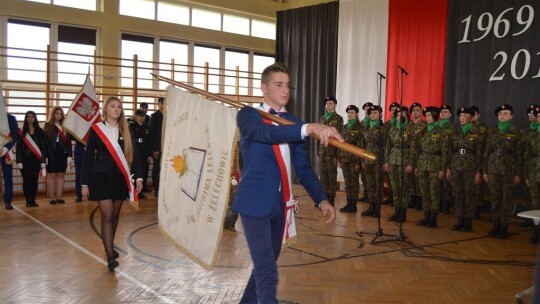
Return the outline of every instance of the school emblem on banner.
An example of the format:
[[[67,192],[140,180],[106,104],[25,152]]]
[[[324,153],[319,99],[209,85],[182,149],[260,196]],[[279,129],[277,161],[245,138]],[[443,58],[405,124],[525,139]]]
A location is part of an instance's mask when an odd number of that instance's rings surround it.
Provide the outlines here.
[[[88,96],[84,93],[81,93],[81,94],[79,98],[76,102],[76,106],[72,110],[80,116],[87,121],[89,121],[93,120],[96,114],[98,113],[99,109],[99,104],[93,99]]]
[[[167,105],[165,113],[158,213],[160,231],[183,252],[207,270],[213,267],[223,229],[223,223],[229,199],[231,168],[233,155],[233,142],[236,129],[236,109],[227,107],[173,87],[169,87],[167,94]]]

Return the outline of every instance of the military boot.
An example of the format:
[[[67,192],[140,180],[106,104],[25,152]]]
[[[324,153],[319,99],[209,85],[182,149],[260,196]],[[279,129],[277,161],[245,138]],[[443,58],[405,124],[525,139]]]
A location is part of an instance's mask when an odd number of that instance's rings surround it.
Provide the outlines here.
[[[411,194],[410,199],[407,206],[409,208],[414,208],[416,205],[416,196],[412,195]]]
[[[430,217],[430,212],[424,212],[424,219],[420,221],[417,222],[417,226],[426,226],[428,224]]]
[[[444,214],[449,215],[450,213],[450,200],[442,200],[441,203],[441,212]]]
[[[368,202],[368,194],[367,190],[364,190],[363,192],[363,196],[359,198],[358,199],[359,202]]]
[[[401,207],[395,207],[395,213],[389,217],[388,218],[387,220],[390,221],[396,221],[397,217],[398,218],[401,211]]]
[[[434,228],[437,227],[437,217],[438,213],[432,212],[430,215],[429,221],[426,226],[430,228]]]
[[[540,240],[540,227],[539,225],[535,225],[533,229],[534,229],[534,233],[532,237],[530,238],[528,242],[532,244],[538,244]]]
[[[458,223],[451,228],[454,231],[460,231],[464,225],[464,217],[460,216],[459,218],[458,216]]]
[[[461,231],[465,232],[469,232],[472,231],[472,218],[468,217],[464,219],[464,223],[462,229],[461,227]]]
[[[508,225],[507,223],[503,224],[501,222],[499,231],[496,237],[499,239],[505,239],[507,236],[507,231]]]
[[[501,224],[498,220],[494,220],[493,223],[492,229],[488,232],[488,235],[491,237],[496,237],[499,232],[501,225]]]
[[[370,216],[374,213],[375,209],[375,203],[369,203],[369,208],[361,213],[362,216]]]
[[[328,196],[328,200],[333,207],[335,205],[334,201],[335,203],[335,194],[333,195],[326,195]]]
[[[480,206],[476,206],[475,211],[474,218],[476,219],[480,219],[480,215],[482,207]]]
[[[393,198],[393,193],[389,193],[389,194],[388,198],[384,200],[382,204],[387,205],[393,206],[394,201]]]
[[[372,217],[376,218],[380,215],[381,205],[382,204],[376,203],[375,206],[375,208],[372,214],[371,215]]]
[[[420,196],[416,196],[416,202],[415,209],[418,210],[422,210],[422,198]]]
[[[406,222],[407,218],[406,219],[407,208],[401,207],[399,215],[397,219],[396,218],[396,222],[403,223],[401,222]]]
[[[356,203],[356,199],[347,199],[347,205],[341,208],[340,209],[341,212],[354,213],[358,212],[357,211]]]

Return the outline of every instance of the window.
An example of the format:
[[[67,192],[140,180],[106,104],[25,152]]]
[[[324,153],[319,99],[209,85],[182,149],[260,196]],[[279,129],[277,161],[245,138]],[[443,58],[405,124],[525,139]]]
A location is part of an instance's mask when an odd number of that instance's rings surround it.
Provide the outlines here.
[[[90,29],[59,25],[58,30],[58,83],[83,84],[88,73],[93,74],[93,58],[96,42],[96,30]],[[60,54],[62,53],[71,53],[69,54]]]
[[[239,16],[228,15],[224,14],[226,15],[223,15],[223,31],[233,33],[245,35],[249,35],[250,27],[250,22],[248,18],[238,17]]]
[[[188,66],[188,51],[189,45],[186,43],[182,43],[178,42],[161,40],[159,46],[159,63],[161,61],[159,74],[171,79],[171,73],[174,69],[174,80],[184,82],[188,82]],[[169,84],[160,80],[159,85],[159,89],[165,89]],[[174,59],[174,66],[171,65],[172,59]]]
[[[261,54],[254,54],[253,59],[253,76],[254,78],[253,82],[253,86],[254,90],[252,95],[257,96],[262,96],[262,93],[259,88],[260,88],[260,81],[261,75],[265,68],[274,63],[275,62],[275,58],[269,55]]]
[[[235,86],[236,84],[236,67],[238,66],[239,70],[245,72],[239,72],[239,95],[248,95],[248,84],[249,86],[248,73],[246,72],[249,68],[249,53],[245,51],[227,50],[225,52],[225,87],[224,94],[236,94]]]
[[[221,14],[215,12],[204,10],[196,9],[192,9],[192,26],[199,27],[207,29],[216,30],[221,30]]]
[[[119,0],[120,6],[119,10],[121,15],[125,15],[130,16],[147,19],[155,19],[155,0]]]
[[[276,25],[273,23],[256,20],[252,20],[251,31],[251,35],[255,37],[257,37],[275,40],[276,30]]]
[[[121,57],[125,59],[131,59],[129,60],[122,60],[121,77],[121,86],[132,88],[133,86],[133,81],[134,71],[133,67],[135,63],[132,59],[136,54],[138,57],[137,67],[138,88],[152,88],[152,76],[149,74],[152,72],[153,48],[154,38],[122,33]]]
[[[185,25],[189,26],[190,22],[190,11],[189,7],[182,6],[174,4],[163,2],[158,2],[158,11],[157,20],[167,22]]]
[[[49,24],[28,21],[9,19],[7,29],[7,46],[11,48],[18,48],[31,49],[34,51],[8,49],[8,58],[7,62],[8,68],[8,79],[13,80],[46,82],[46,52],[49,41]],[[33,58],[15,58],[15,56],[28,57]]]
[[[96,11],[96,0],[79,0],[75,1],[71,0],[53,0],[53,4],[61,6],[65,6],[75,8]]]
[[[207,61],[209,68],[208,91],[215,93],[219,93],[219,81],[220,53],[220,49],[217,47],[205,46],[199,45],[195,45],[194,50],[194,74],[193,76],[194,86],[199,88],[204,89],[204,85],[205,81],[204,74],[205,73],[204,66]]]

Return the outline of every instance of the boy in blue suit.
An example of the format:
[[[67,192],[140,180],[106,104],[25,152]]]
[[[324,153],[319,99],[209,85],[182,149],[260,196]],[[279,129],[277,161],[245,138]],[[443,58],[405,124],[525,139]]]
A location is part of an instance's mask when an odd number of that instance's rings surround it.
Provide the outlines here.
[[[324,216],[328,216],[327,225],[335,221],[335,212],[309,162],[305,141],[307,135],[316,135],[323,145],[327,145],[330,136],[342,142],[344,141],[335,128],[319,124],[305,124],[298,118],[284,111],[289,99],[290,87],[290,76],[288,68],[283,63],[275,63],[264,70],[261,77],[261,88],[265,101],[258,109],[275,114],[283,113],[282,117],[296,123],[295,125],[278,126],[264,120],[254,108],[245,106],[237,115],[237,122],[241,137],[240,141],[243,164],[242,178],[239,184],[233,204],[233,209],[239,213],[241,218],[254,267],[240,303],[278,303],[276,296],[278,278],[276,261],[279,255],[285,231],[285,206],[293,200],[290,174],[292,165],[298,178],[310,196],[321,210]]]
[[[12,164],[7,164],[6,156],[9,151],[19,139],[18,130],[18,125],[15,116],[7,113],[8,125],[9,123],[10,134],[12,141],[0,149],[0,158],[2,170],[2,173],[4,180],[5,189],[4,196],[5,207],[8,211],[13,209],[12,203],[13,193],[13,168]]]

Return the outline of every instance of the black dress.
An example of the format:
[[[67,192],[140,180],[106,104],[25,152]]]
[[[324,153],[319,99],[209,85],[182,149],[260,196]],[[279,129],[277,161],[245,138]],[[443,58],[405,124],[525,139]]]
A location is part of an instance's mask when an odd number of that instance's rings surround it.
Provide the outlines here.
[[[22,138],[26,135],[24,133],[17,143],[16,158],[18,163],[22,163],[23,167],[21,170],[21,174],[23,179],[23,192],[24,192],[27,204],[35,201],[37,195],[39,175],[42,163],[45,163],[45,134],[41,128],[35,129],[33,134],[28,133],[40,150],[42,155],[41,159],[36,156]]]
[[[124,180],[124,176],[103,142],[92,127],[89,132],[86,149],[83,159],[81,174],[81,185],[88,185],[89,189],[89,199],[94,201],[111,199],[114,200],[125,200],[129,198],[129,194],[127,186]],[[130,136],[132,137],[133,157],[130,170],[133,175],[132,179],[135,180],[142,177],[140,164],[136,145],[130,129]],[[123,138],[120,134],[118,142],[123,152],[124,148],[124,142]]]
[[[61,137],[55,125],[50,125],[49,123],[45,123],[44,128],[45,131],[52,127],[53,134],[52,138],[46,134],[45,139],[46,153],[47,163],[47,173],[62,173],[66,172],[67,164],[67,158],[72,157],[71,140],[71,136],[66,133],[66,141]]]

